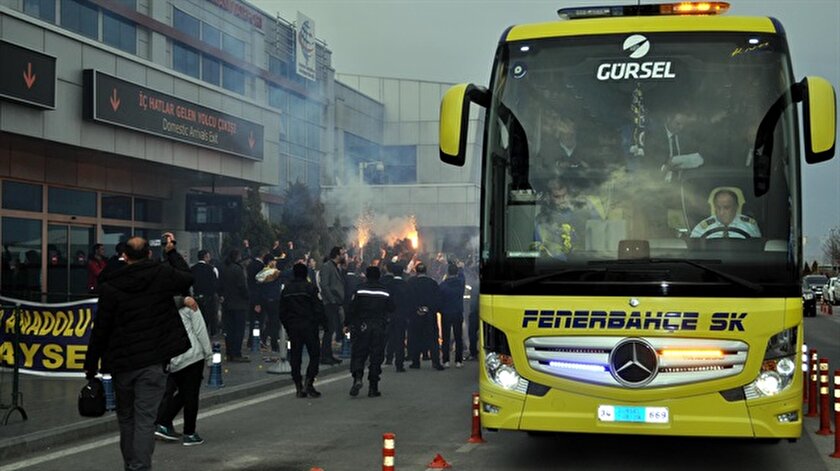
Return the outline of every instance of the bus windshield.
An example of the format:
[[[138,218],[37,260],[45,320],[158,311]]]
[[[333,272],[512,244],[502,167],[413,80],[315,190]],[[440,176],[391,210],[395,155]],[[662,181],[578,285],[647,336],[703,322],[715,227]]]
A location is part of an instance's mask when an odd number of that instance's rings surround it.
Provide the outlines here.
[[[487,126],[484,181],[482,251],[486,279],[539,291],[577,293],[649,293],[659,295],[706,295],[735,296],[756,293],[798,296],[799,216],[797,207],[799,161],[794,107],[785,107],[769,131],[773,144],[769,159],[754,158],[758,125],[772,107],[789,95],[792,75],[784,41],[775,35],[742,33],[653,33],[556,38],[501,44],[497,54]],[[762,191],[755,176],[759,173],[769,178]]]

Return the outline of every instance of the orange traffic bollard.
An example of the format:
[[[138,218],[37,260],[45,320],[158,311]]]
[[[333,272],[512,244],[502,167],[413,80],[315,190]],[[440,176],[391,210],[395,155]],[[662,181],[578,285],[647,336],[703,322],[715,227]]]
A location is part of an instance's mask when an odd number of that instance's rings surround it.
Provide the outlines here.
[[[820,400],[820,428],[816,433],[820,435],[831,435],[830,404],[829,391],[830,389],[828,376],[829,370],[829,361],[825,358],[821,358],[819,362]]]
[[[483,443],[486,441],[482,438],[480,420],[480,401],[478,393],[472,393],[472,429],[471,436],[468,441],[470,443]]]
[[[810,365],[809,388],[809,394],[808,411],[805,417],[816,417],[818,414],[817,407],[818,409],[817,397],[818,393],[817,389],[818,371],[818,354],[816,349],[810,349]]]
[[[840,369],[834,371],[834,400],[835,422],[835,448],[834,453],[828,456],[835,458],[840,458]]]
[[[383,458],[382,471],[395,471],[395,434],[391,433],[383,433]]]

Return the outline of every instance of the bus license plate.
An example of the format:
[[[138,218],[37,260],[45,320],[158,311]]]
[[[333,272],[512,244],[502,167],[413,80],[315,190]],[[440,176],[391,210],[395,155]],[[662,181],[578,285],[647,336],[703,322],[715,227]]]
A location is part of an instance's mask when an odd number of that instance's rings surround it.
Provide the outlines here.
[[[598,420],[604,422],[622,422],[645,423],[657,423],[664,424],[669,423],[669,409],[666,407],[648,407],[626,406],[619,406],[601,405],[598,409]]]

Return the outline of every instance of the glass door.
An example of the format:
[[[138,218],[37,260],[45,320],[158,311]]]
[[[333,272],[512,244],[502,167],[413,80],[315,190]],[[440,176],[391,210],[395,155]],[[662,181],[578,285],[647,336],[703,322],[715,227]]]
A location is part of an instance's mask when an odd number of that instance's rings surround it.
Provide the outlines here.
[[[47,242],[47,284],[48,302],[65,302],[84,298],[88,296],[88,272],[87,265],[90,252],[95,241],[95,227],[51,223],[48,227]]]

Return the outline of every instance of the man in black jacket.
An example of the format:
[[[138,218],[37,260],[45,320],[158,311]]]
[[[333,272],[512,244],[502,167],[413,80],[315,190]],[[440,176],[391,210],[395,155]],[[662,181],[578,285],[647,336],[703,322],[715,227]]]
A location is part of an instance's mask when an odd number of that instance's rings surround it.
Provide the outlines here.
[[[97,285],[102,282],[103,277],[112,272],[120,268],[126,264],[124,257],[126,242],[117,242],[115,249],[115,253],[106,261],[106,266],[100,273],[98,277]]]
[[[284,287],[280,301],[280,314],[283,324],[289,335],[291,346],[289,357],[291,372],[296,388],[296,396],[300,398],[310,397],[317,398],[321,395],[314,387],[314,383],[319,371],[319,362],[320,348],[318,336],[318,325],[325,326],[327,322],[322,302],[318,297],[318,289],[307,280],[308,270],[304,264],[298,263],[293,266],[293,279]],[[301,375],[302,350],[305,345],[309,356],[306,374],[306,383],[304,388]]]
[[[402,264],[392,262],[387,265],[387,273],[382,278],[382,283],[388,290],[395,304],[395,309],[388,327],[388,338],[386,355],[388,365],[393,358],[395,367],[397,372],[404,372],[406,332],[409,315],[412,309],[412,303],[408,291],[407,283],[402,277],[404,270]]]
[[[417,276],[407,281],[408,289],[412,302],[412,312],[409,317],[408,328],[408,345],[411,362],[409,368],[416,369],[420,368],[420,357],[423,352],[430,351],[433,367],[437,370],[443,370],[440,360],[438,339],[437,314],[440,310],[441,298],[439,286],[436,281],[427,275],[427,269],[425,263],[418,263],[415,267]]]
[[[368,375],[369,383],[368,397],[377,397],[381,395],[378,389],[385,347],[387,326],[390,314],[395,310],[395,305],[384,285],[379,283],[380,273],[379,267],[367,267],[366,274],[366,281],[360,285],[354,294],[350,310],[345,327],[345,331],[350,330],[352,344],[350,369],[353,377],[353,384],[350,391],[350,396],[357,396],[362,386],[365,364],[369,358],[370,362]]]
[[[203,316],[208,333],[212,337],[218,333],[218,306],[219,274],[217,268],[210,264],[211,257],[209,251],[203,249],[198,252],[198,262],[191,267],[194,278],[193,293]]]
[[[102,371],[113,374],[120,435],[120,446],[126,470],[150,470],[154,446],[154,424],[158,408],[164,393],[168,375],[166,369],[170,359],[188,350],[190,342],[175,305],[173,297],[186,292],[194,280],[189,267],[175,249],[174,235],[165,233],[165,263],[150,260],[151,251],[147,240],[134,236],[126,242],[124,253],[126,265],[101,278],[97,312],[90,338],[84,366],[87,376],[91,378],[96,375],[102,359]]]
[[[238,249],[232,249],[226,258],[220,274],[220,291],[223,301],[223,322],[225,333],[226,353],[230,361],[237,362],[248,362],[251,360],[246,356],[242,356],[242,343],[249,305],[249,292],[245,276],[245,271],[239,261],[240,253]]]
[[[254,340],[252,333],[258,322],[261,331],[266,329],[265,314],[261,301],[261,291],[255,276],[265,267],[264,257],[268,254],[268,251],[260,248],[252,252],[253,256],[247,264],[246,269],[246,276],[249,295],[249,328],[246,333],[247,339],[247,348],[251,348]],[[260,338],[255,340],[259,342]]]

